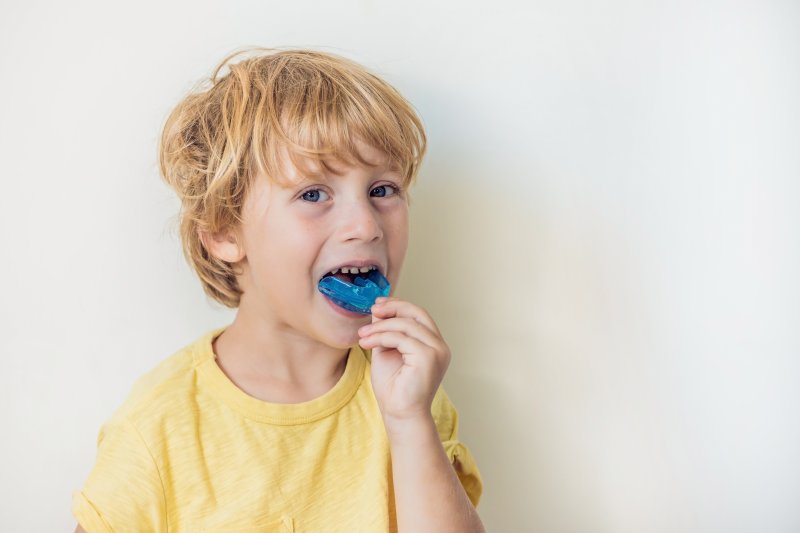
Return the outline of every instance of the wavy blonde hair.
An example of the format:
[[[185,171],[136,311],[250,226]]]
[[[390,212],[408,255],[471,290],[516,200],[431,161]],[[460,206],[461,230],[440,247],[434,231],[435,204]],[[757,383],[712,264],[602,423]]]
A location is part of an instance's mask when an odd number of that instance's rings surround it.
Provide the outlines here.
[[[282,176],[282,154],[287,154],[291,162],[299,168],[303,161],[315,160],[328,167],[324,159],[331,157],[347,163],[371,164],[358,151],[355,141],[360,140],[385,152],[390,165],[402,173],[404,188],[413,185],[426,150],[426,137],[422,122],[410,104],[389,84],[357,63],[334,54],[310,50],[263,48],[252,48],[231,53],[218,65],[209,79],[204,80],[179,103],[166,120],[159,145],[159,164],[163,179],[177,194],[181,202],[178,224],[184,256],[199,277],[205,292],[216,301],[230,308],[238,307],[242,292],[236,280],[235,264],[218,259],[205,248],[201,236],[237,228],[242,220],[241,210],[254,178],[259,173],[280,184],[286,183]],[[248,57],[237,62],[231,61],[243,55]],[[219,76],[226,66],[229,72]]]

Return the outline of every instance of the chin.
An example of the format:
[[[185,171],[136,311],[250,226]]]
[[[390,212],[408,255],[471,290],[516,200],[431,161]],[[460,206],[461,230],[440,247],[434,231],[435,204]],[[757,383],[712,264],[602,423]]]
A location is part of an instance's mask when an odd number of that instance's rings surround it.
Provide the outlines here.
[[[360,337],[357,332],[359,328],[371,322],[371,315],[365,315],[361,318],[337,315],[328,302],[322,301],[325,316],[320,319],[324,324],[324,331],[332,333],[327,335],[323,333],[320,338],[324,339],[326,345],[340,349],[345,349],[359,343]]]
[[[346,350],[352,347],[358,343],[358,339],[356,339],[352,342],[341,342],[341,340],[325,340],[324,343],[329,346],[338,350]]]
[[[351,347],[359,342],[358,328],[369,322],[351,322],[347,325],[332,323],[328,323],[324,326],[316,330],[316,338],[321,342],[330,347],[343,350]]]

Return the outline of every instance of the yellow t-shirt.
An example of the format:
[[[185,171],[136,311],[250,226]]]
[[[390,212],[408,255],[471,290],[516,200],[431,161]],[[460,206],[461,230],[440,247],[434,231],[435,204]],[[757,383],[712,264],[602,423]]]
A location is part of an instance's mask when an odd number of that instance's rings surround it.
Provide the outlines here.
[[[72,512],[88,533],[119,532],[368,532],[396,531],[389,442],[370,382],[370,354],[356,345],[351,348],[342,377],[332,389],[314,400],[297,404],[276,404],[256,399],[238,388],[217,366],[211,343],[225,328],[211,331],[165,360],[137,381],[126,400],[99,430],[96,462],[82,490],[74,490]],[[469,498],[477,506],[482,490],[481,477],[471,452],[459,441],[457,412],[441,386],[431,407],[442,444]]]

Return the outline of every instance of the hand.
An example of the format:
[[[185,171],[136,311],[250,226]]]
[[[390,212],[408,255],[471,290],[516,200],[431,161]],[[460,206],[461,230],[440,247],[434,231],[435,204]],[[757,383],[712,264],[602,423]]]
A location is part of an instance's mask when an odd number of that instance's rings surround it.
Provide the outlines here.
[[[372,309],[372,324],[359,328],[360,346],[366,349],[372,349],[371,366],[371,377],[373,389],[388,432],[408,422],[414,422],[431,417],[431,402],[450,362],[451,354],[434,321],[423,308],[396,298],[378,298]]]

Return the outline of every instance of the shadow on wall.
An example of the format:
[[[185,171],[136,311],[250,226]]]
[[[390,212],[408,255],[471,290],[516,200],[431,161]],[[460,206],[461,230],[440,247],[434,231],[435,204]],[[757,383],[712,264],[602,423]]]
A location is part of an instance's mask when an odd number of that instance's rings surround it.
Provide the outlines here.
[[[409,250],[397,295],[424,307],[434,318],[451,350],[453,358],[444,383],[460,414],[460,437],[475,455],[484,480],[484,491],[479,510],[488,530],[519,531],[522,524],[531,523],[532,502],[540,498],[532,489],[534,476],[541,479],[542,473],[536,463],[534,409],[526,395],[519,396],[518,392],[531,384],[532,360],[535,356],[531,340],[533,316],[526,311],[526,303],[536,298],[535,286],[525,278],[534,274],[537,227],[535,209],[522,210],[507,193],[459,177],[429,167],[412,192]]]
[[[606,500],[608,472],[598,465],[603,456],[604,421],[613,421],[618,394],[608,390],[631,367],[623,355],[610,359],[614,347],[624,347],[635,317],[624,316],[625,300],[633,297],[614,281],[620,278],[620,264],[635,264],[635,258],[626,256],[621,241],[614,242],[602,214],[593,211],[591,198],[576,196],[563,205],[544,205],[554,199],[536,186],[543,182],[534,169],[517,187],[488,180],[467,169],[437,168],[434,160],[412,191],[409,250],[397,295],[426,308],[437,323],[453,355],[444,383],[460,414],[460,435],[477,459],[486,486],[479,510],[488,531],[608,531]]]

